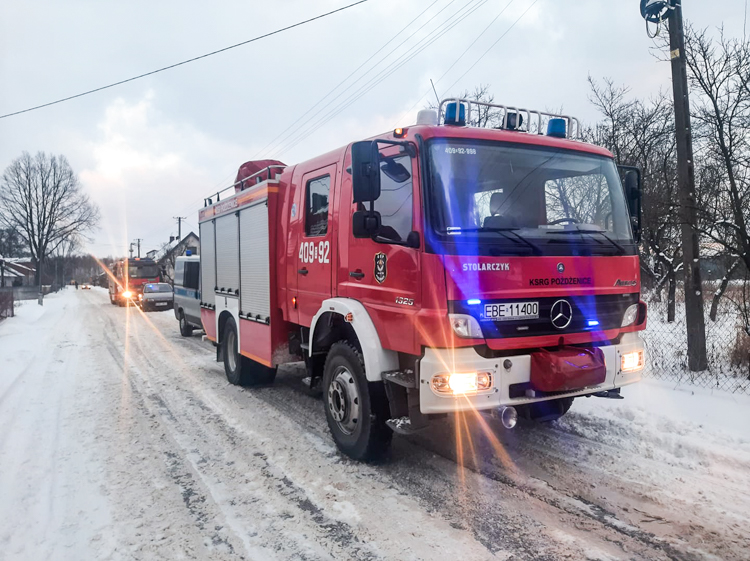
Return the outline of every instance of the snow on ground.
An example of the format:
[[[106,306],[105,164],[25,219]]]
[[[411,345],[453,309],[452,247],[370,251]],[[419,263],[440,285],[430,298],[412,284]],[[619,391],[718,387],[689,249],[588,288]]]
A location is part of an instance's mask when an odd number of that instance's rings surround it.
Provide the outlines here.
[[[210,347],[197,336],[181,338],[172,312],[142,314],[138,309],[110,306],[105,290],[67,291],[46,297],[43,307],[24,301],[16,317],[0,322],[0,560],[59,559],[395,559],[747,559],[750,542],[750,398],[649,381],[622,390],[626,400],[577,399],[567,417],[546,426],[522,421],[514,431],[505,431],[493,421],[469,415],[437,422],[430,430],[410,439],[395,437],[391,459],[371,466],[352,462],[339,454],[328,433],[320,397],[303,389],[304,370],[295,366],[282,369],[272,387],[245,389],[229,385]]]

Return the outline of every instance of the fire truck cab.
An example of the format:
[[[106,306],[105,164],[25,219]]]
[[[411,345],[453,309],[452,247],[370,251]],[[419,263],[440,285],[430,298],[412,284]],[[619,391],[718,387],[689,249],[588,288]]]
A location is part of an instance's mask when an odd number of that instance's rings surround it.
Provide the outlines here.
[[[571,117],[462,100],[445,100],[437,111],[421,111],[416,125],[346,146],[294,166],[268,161],[244,164],[228,198],[210,197],[200,213],[201,261],[201,319],[232,384],[271,383],[279,365],[304,359],[311,384],[320,383],[329,427],[339,448],[354,459],[372,459],[386,451],[393,433],[409,433],[426,428],[430,419],[450,413],[492,412],[511,428],[518,414],[543,421],[564,415],[575,397],[587,395],[619,398],[619,387],[639,381],[646,360],[639,333],[646,325],[646,305],[641,301],[637,242],[640,220],[640,174],[634,169],[619,169],[608,150],[572,139],[581,126]],[[501,125],[492,129],[469,126],[476,109],[494,111]]]
[[[140,294],[142,296],[144,285],[148,283],[158,283],[160,278],[158,266],[154,260],[149,258],[129,258],[116,262],[109,278],[109,292],[110,302],[114,305],[125,306],[131,302],[138,302]]]

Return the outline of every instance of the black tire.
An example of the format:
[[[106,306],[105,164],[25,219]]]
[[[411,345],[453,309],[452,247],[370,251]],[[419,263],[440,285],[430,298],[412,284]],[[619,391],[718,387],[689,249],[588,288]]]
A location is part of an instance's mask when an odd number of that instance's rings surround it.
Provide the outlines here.
[[[179,318],[180,334],[184,337],[192,337],[193,328],[187,321],[182,310],[179,313]]]
[[[539,422],[550,422],[558,419],[568,412],[574,400],[573,396],[528,404],[517,407],[519,416]]]
[[[113,297],[111,293],[109,294],[110,302],[112,305],[116,305],[116,301]]]
[[[385,455],[389,449],[393,433],[385,424],[389,417],[389,408],[384,386],[382,382],[368,382],[365,373],[364,361],[361,352],[348,341],[342,340],[332,345],[326,360],[323,379],[323,396],[328,424],[334,440],[341,451],[354,460],[371,461],[379,459]]]
[[[230,384],[246,386],[266,385],[272,383],[276,374],[276,369],[268,367],[239,354],[238,333],[234,319],[230,317],[226,322],[221,343],[226,376]]]

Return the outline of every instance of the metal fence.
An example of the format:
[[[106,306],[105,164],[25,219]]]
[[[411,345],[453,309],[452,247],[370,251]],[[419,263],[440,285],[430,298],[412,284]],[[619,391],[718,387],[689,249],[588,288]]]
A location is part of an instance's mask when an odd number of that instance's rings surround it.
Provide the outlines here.
[[[649,306],[648,327],[643,335],[648,353],[646,376],[677,383],[686,383],[707,388],[724,390],[729,392],[750,394],[750,340],[738,309],[730,294],[720,302],[715,322],[709,318],[711,301],[705,303],[705,315],[708,370],[703,372],[691,372],[688,367],[687,352],[687,328],[685,318],[684,302],[678,293],[675,305],[675,316],[673,321],[668,321],[668,303],[665,295],[660,299],[652,295],[644,295]]]
[[[13,317],[14,313],[14,293],[12,288],[0,288],[0,320],[4,319],[8,317]]]

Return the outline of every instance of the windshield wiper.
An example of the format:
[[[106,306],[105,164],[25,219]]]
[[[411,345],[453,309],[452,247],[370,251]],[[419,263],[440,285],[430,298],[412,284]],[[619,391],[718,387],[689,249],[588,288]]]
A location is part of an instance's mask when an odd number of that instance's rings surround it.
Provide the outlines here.
[[[537,245],[517,233],[521,228],[517,227],[483,227],[481,228],[462,228],[454,230],[455,234],[467,232],[491,232],[500,234],[508,240],[522,243],[532,249],[532,251],[538,255],[542,255],[543,253],[542,249]]]
[[[580,234],[598,234],[605,238],[611,245],[617,249],[619,253],[624,254],[626,253],[626,249],[603,231],[598,229],[572,229],[568,230],[551,230],[546,233],[549,234],[561,235]]]

